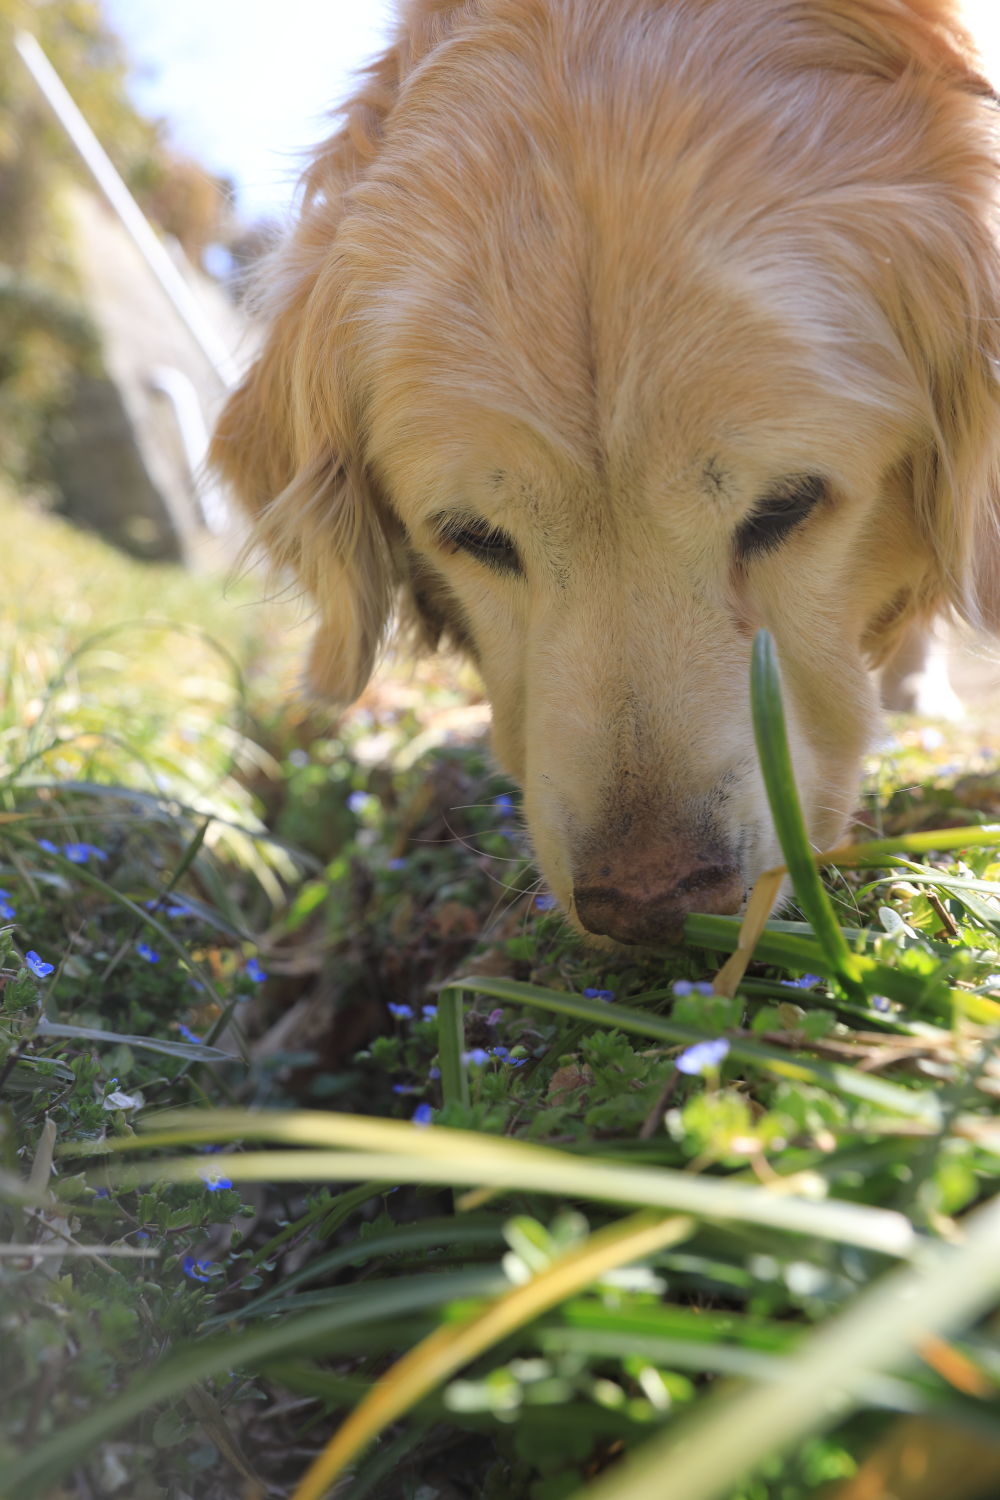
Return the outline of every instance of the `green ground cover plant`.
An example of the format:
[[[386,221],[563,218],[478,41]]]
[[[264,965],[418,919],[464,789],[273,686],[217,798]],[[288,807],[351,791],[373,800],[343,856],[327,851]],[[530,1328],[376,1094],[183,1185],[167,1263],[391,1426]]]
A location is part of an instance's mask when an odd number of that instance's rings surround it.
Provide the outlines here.
[[[20,1497],[338,1497],[342,1500],[647,1500],[799,1500],[837,1493],[907,1417],[950,1424],[968,1453],[1000,1440],[998,1125],[1000,991],[1000,843],[992,762],[945,766],[948,747],[915,732],[873,764],[869,837],[818,866],[805,841],[783,739],[779,668],[764,636],[753,668],[758,741],[796,899],[761,930],[748,963],[735,919],[691,917],[685,946],[663,957],[608,959],[581,949],[537,883],[524,849],[515,792],[494,774],[481,743],[449,738],[459,696],[437,679],[391,684],[336,727],[276,709],[289,650],[210,582],[161,571],[155,617],[145,611],[150,575],[87,540],[56,565],[49,520],[38,517],[0,627],[6,670],[0,834],[0,1324],[3,1334],[0,1494]],[[55,623],[33,582],[43,573],[59,603]]]

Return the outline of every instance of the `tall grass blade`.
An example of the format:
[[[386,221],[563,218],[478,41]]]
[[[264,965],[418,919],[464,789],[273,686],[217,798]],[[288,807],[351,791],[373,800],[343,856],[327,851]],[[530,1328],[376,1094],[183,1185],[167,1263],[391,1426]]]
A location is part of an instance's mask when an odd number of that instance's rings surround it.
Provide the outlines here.
[[[819,941],[843,986],[856,998],[864,999],[856,957],[849,949],[821,880],[799,801],[789,748],[777,657],[772,635],[762,628],[754,638],[751,672],[751,704],[758,757],[774,824],[796,896]]]

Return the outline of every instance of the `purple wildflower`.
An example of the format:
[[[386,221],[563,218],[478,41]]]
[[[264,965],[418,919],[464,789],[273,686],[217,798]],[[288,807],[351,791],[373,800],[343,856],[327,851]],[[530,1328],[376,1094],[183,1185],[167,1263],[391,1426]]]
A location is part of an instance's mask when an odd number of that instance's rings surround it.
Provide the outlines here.
[[[105,852],[93,844],[82,842],[70,842],[63,846],[63,853],[66,859],[75,864],[87,864],[92,857],[101,860],[106,860],[107,856]]]
[[[160,962],[160,955],[150,946],[143,942],[136,944],[136,952],[149,963],[154,964]]]
[[[482,1066],[489,1060],[489,1054],[484,1048],[475,1048],[461,1054],[461,1059],[463,1063],[467,1065],[471,1063],[477,1066]]]
[[[422,1016],[424,1020],[432,1020],[436,1019],[438,1012],[438,1006],[431,1004],[427,1004],[422,1007]]]
[[[268,978],[267,974],[256,958],[252,958],[247,961],[245,968],[245,972],[252,982],[257,983],[262,983]]]
[[[691,981],[687,980],[677,980],[672,985],[673,994],[677,997],[687,997],[693,992],[693,985]]]
[[[431,1123],[433,1116],[433,1110],[431,1105],[427,1103],[421,1103],[415,1110],[411,1118],[413,1124],[419,1127],[425,1127]]]
[[[232,1188],[233,1184],[231,1180],[219,1173],[204,1169],[199,1173],[209,1193]]]
[[[54,965],[43,961],[35,951],[31,950],[25,954],[25,964],[33,975],[40,980],[54,972]]]
[[[717,1069],[730,1050],[730,1043],[725,1037],[697,1043],[686,1049],[677,1057],[675,1064],[679,1072],[690,1075],[699,1075],[710,1069]]]
[[[183,1038],[192,1044],[203,1045],[203,1039],[196,1034],[188,1027],[183,1023],[178,1023],[178,1030]]]
[[[387,1007],[390,1014],[397,1019],[412,1019],[414,1013],[412,1008],[409,1004],[388,1002]]]
[[[615,992],[611,990],[593,987],[589,987],[584,989],[583,993],[584,997],[589,998],[599,999],[606,1002],[612,1002],[615,998]]]
[[[806,974],[794,980],[784,980],[780,983],[786,987],[790,987],[807,989],[822,982],[821,977],[817,975],[810,974]]]
[[[435,1066],[429,1069],[428,1078],[431,1081],[436,1081],[440,1079],[441,1075],[441,1071],[439,1067]]]
[[[188,1255],[183,1258],[182,1267],[183,1273],[191,1279],[200,1282],[208,1282],[214,1262],[210,1260],[204,1260]]]
[[[58,846],[53,842],[47,839],[38,839],[37,842],[39,848],[48,853],[53,854],[59,853]]]
[[[557,901],[554,895],[547,893],[535,896],[534,905],[537,910],[545,912],[555,909],[557,905]]]
[[[887,997],[879,995],[875,995],[871,997],[871,1005],[874,1010],[884,1013],[889,1011],[891,1007],[889,999]]]

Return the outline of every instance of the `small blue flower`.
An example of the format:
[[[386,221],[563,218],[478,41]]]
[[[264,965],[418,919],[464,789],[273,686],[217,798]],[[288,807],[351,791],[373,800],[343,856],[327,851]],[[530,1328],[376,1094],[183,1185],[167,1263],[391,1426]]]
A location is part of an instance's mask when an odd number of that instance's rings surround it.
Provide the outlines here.
[[[422,1088],[418,1085],[412,1084],[397,1083],[392,1085],[392,1092],[398,1095],[412,1095],[422,1092]]]
[[[25,964],[33,975],[40,980],[54,972],[54,965],[44,962],[35,951],[31,950],[25,954]]]
[[[706,997],[710,997],[714,995],[714,983],[707,981],[696,982],[693,987],[695,993],[699,994]]]
[[[425,1127],[431,1123],[433,1116],[433,1110],[431,1105],[427,1103],[421,1103],[415,1110],[411,1118],[413,1124],[419,1127]]]
[[[422,1016],[424,1020],[432,1020],[436,1019],[438,1012],[438,1007],[433,1004],[427,1004],[422,1007]]]
[[[196,1151],[202,1154],[216,1154],[220,1153],[224,1150],[224,1146],[220,1143],[206,1143],[195,1147]]]
[[[347,798],[347,805],[350,810],[357,815],[362,814],[370,805],[375,803],[377,799],[367,792],[358,790],[351,792]]]
[[[192,911],[189,905],[183,902],[174,902],[164,908],[164,915],[169,918],[180,918],[190,916]]]
[[[524,1066],[529,1059],[523,1057],[517,1058],[512,1056],[507,1059],[506,1060],[509,1066],[514,1067]]]
[[[482,1066],[489,1060],[489,1053],[481,1047],[461,1053],[461,1059],[463,1063],[467,1065],[471,1063],[477,1066]]]
[[[110,1193],[108,1189],[104,1187],[99,1187],[95,1189],[95,1195],[97,1198],[106,1199],[110,1198]]]
[[[414,1013],[412,1008],[409,1004],[389,1002],[387,1006],[390,1015],[397,1019],[412,1019]]]
[[[58,846],[50,840],[41,838],[36,841],[39,848],[48,853],[53,854],[59,853]]]
[[[245,971],[248,977],[255,983],[262,983],[268,978],[267,974],[256,958],[252,958],[247,961]]]
[[[307,751],[301,748],[294,748],[288,752],[288,762],[299,769],[309,764],[309,756]]]
[[[14,920],[16,917],[16,910],[8,901],[0,901],[0,916],[5,920]]]
[[[386,861],[386,867],[388,870],[397,871],[407,868],[407,860],[403,857],[393,857]]]
[[[183,1023],[178,1023],[178,1030],[183,1038],[192,1044],[203,1045],[203,1039],[197,1035],[188,1027]]]
[[[183,1273],[191,1279],[203,1283],[209,1281],[214,1262],[210,1260],[201,1260],[189,1255],[184,1257],[182,1263]]]
[[[490,1049],[493,1056],[505,1061],[510,1056],[510,1049],[503,1045],[497,1046]]]
[[[440,1080],[441,1075],[441,1071],[439,1067],[435,1066],[429,1069],[428,1075],[428,1079],[432,1081]]]
[[[0,888],[0,899],[10,899],[12,893],[8,890],[4,888]]]
[[[687,997],[693,992],[693,985],[691,981],[687,980],[677,980],[672,985],[672,992],[677,997]]]
[[[144,1230],[136,1230],[134,1233],[134,1237],[137,1241],[144,1242],[148,1241],[150,1238],[150,1234]]]
[[[592,987],[584,988],[583,997],[599,999],[606,1002],[612,1002],[615,998],[615,992],[611,990]]]
[[[871,1006],[874,1010],[884,1013],[889,1012],[891,1008],[891,1003],[887,997],[879,995],[875,995],[871,997]]]
[[[675,1064],[679,1072],[691,1075],[699,1075],[710,1069],[717,1069],[730,1050],[730,1043],[725,1037],[697,1043],[686,1049],[677,1057]]]
[[[136,950],[138,954],[151,964],[157,964],[160,960],[160,956],[154,949],[144,942],[136,943]]]
[[[207,1170],[198,1172],[208,1191],[213,1192],[232,1188],[233,1184],[231,1180],[221,1174]]]
[[[820,976],[811,974],[806,974],[797,979],[791,980],[782,980],[781,984],[786,987],[790,987],[807,989],[823,982]]]
[[[493,799],[493,804],[502,817],[507,818],[511,816],[513,812],[513,800],[509,794],[500,794]]]
[[[557,900],[554,895],[546,893],[538,895],[534,898],[534,905],[537,910],[545,912],[553,910],[557,907]]]
[[[107,857],[105,852],[92,844],[83,842],[71,842],[63,846],[63,855],[71,862],[77,864],[87,864],[92,857],[104,861]]]

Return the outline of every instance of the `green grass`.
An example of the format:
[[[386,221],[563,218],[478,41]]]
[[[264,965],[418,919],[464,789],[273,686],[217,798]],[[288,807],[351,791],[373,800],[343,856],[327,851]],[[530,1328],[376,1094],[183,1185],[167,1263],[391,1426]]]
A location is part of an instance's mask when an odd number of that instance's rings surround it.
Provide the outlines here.
[[[691,918],[688,946],[663,959],[605,961],[580,949],[557,915],[537,911],[509,791],[475,743],[418,753],[454,715],[455,692],[431,671],[413,688],[392,677],[339,727],[276,710],[291,654],[280,632],[211,581],[144,569],[35,517],[0,636],[7,659],[0,883],[16,913],[4,935],[0,1099],[7,1130],[0,1172],[0,1324],[6,1337],[0,1455],[11,1496],[163,1495],[226,1500],[247,1485],[287,1496],[428,1500],[457,1478],[485,1500],[805,1499],[849,1476],[902,1416],[932,1417],[1000,1442],[997,1237],[1000,834],[919,746],[880,762],[873,823],[886,842],[816,878],[785,757],[777,664],[764,638],[755,653],[754,704],[762,757],[798,907],[769,922],[734,995],[714,993],[710,979],[739,936],[730,918]],[[677,1057],[704,1041],[724,1044],[702,1068]],[[39,980],[21,962],[29,948],[54,967]],[[34,583],[51,575],[53,607]]]

